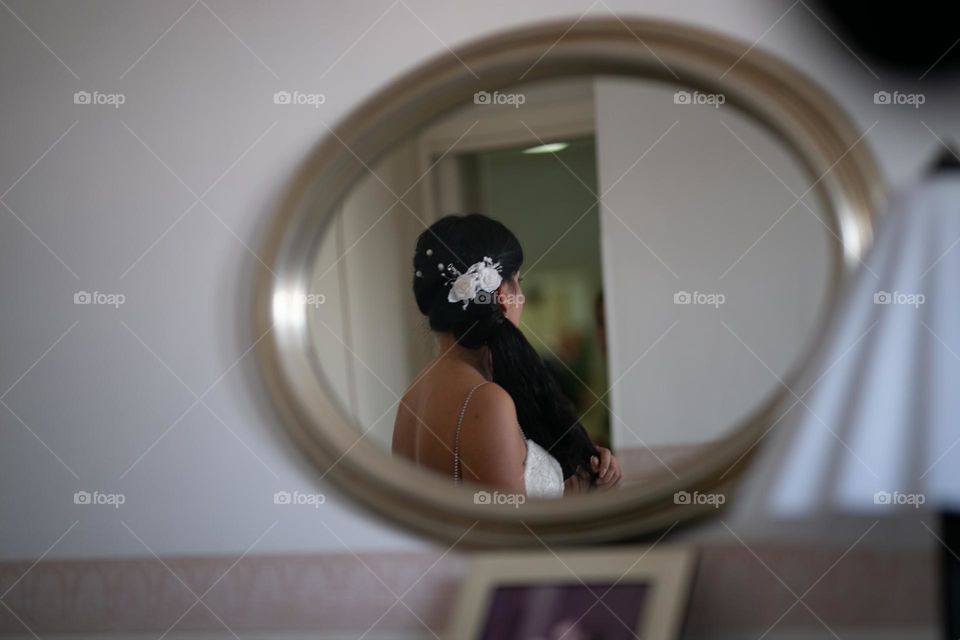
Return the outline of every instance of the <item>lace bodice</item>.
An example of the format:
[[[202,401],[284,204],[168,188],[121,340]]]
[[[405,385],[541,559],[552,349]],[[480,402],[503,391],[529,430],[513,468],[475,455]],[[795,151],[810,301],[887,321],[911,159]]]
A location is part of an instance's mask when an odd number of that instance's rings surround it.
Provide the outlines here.
[[[527,453],[524,463],[524,480],[527,497],[562,497],[564,491],[562,466],[546,449],[528,437],[527,441]]]
[[[525,492],[528,497],[562,497],[564,491],[562,466],[549,452],[536,442],[524,435],[527,451],[524,461],[524,478]],[[467,405],[475,390],[490,381],[485,381],[473,387],[468,394],[461,409],[455,434],[454,445],[454,483],[461,483],[460,471],[459,448],[460,430]]]

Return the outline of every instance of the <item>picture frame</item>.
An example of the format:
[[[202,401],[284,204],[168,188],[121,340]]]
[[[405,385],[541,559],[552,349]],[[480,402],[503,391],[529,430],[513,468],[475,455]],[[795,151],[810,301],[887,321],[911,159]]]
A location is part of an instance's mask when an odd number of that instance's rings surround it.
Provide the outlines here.
[[[522,551],[479,553],[473,554],[445,638],[451,640],[551,640],[561,637],[565,640],[630,640],[676,640],[680,635],[687,606],[695,563],[695,553],[691,548],[677,547],[655,549],[648,546],[619,546],[592,550]]]

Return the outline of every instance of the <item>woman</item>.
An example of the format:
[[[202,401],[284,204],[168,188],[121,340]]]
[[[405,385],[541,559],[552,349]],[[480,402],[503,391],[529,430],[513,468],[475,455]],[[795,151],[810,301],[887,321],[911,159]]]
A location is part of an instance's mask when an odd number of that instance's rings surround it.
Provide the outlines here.
[[[414,257],[413,290],[419,310],[426,316],[437,340],[438,354],[419,374],[400,402],[394,428],[393,451],[421,465],[451,475],[456,483],[465,480],[491,486],[505,492],[535,496],[549,497],[617,486],[623,477],[619,464],[608,449],[594,446],[579,422],[572,403],[562,395],[544,363],[519,329],[523,301],[519,272],[524,253],[516,237],[501,223],[477,213],[461,216],[445,216],[419,236]]]

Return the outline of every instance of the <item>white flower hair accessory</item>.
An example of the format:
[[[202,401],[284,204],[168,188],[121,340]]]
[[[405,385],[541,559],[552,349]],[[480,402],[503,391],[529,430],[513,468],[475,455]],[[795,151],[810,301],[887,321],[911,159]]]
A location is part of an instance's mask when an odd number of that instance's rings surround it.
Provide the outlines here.
[[[471,301],[475,300],[480,291],[491,293],[497,290],[502,281],[501,271],[502,267],[499,262],[494,263],[490,257],[484,257],[482,261],[473,264],[465,272],[461,273],[452,265],[447,265],[445,270],[449,272],[447,282],[451,287],[447,298],[450,303],[462,302],[464,310]]]

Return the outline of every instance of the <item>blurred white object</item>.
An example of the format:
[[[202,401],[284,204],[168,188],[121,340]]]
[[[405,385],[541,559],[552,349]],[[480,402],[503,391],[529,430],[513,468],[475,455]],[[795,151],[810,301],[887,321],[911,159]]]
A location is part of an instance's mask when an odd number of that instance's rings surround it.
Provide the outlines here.
[[[891,515],[895,511],[960,509],[960,170],[942,169],[911,189],[894,195],[877,226],[875,243],[857,274],[846,283],[836,312],[808,375],[787,396],[782,410],[790,412],[763,440],[760,454],[741,488],[742,507],[778,519],[809,518],[824,514]]]

